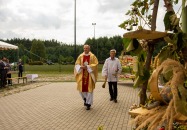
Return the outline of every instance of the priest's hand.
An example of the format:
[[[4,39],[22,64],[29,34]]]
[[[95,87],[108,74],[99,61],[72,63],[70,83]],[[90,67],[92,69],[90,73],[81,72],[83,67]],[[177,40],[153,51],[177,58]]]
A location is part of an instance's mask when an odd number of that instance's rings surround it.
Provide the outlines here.
[[[87,69],[87,66],[81,66],[81,69]]]

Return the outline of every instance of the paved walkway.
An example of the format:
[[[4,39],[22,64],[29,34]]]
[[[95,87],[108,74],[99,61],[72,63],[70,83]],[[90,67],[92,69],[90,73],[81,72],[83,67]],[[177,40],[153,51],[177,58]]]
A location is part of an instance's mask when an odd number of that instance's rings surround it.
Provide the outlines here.
[[[138,103],[138,89],[133,89],[131,85],[122,83],[119,83],[118,88],[118,103],[111,102],[109,99],[108,87],[104,89],[101,87],[103,82],[98,82],[95,89],[94,94],[94,103],[90,111],[85,110],[85,107],[83,106],[83,102],[76,88],[76,82],[62,82],[60,83],[54,83],[33,89],[25,91],[15,94],[0,98],[0,130],[96,130],[99,126],[103,126],[104,130],[131,130],[131,126],[128,126],[128,122],[130,118],[128,114],[128,110],[130,106],[134,103]]]

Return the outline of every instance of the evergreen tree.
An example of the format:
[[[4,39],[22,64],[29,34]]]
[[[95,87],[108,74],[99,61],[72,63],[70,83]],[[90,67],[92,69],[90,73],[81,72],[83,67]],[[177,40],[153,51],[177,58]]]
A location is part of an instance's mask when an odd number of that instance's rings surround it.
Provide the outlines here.
[[[32,41],[31,52],[31,59],[34,61],[39,61],[45,59],[46,52],[44,44],[41,40],[34,40]]]

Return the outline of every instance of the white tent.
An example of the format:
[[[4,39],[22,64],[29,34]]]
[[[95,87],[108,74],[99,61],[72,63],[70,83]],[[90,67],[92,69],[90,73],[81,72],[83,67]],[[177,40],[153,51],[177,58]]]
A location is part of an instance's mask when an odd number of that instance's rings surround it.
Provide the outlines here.
[[[18,46],[17,46],[10,44],[9,44],[5,42],[0,41],[0,50],[7,50],[14,49],[18,49]]]

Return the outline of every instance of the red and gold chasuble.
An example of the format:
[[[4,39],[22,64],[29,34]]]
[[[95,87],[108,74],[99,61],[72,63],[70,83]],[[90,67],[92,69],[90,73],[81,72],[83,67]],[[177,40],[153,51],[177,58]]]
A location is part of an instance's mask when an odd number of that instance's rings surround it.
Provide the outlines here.
[[[82,92],[88,92],[89,78],[89,74],[87,70],[88,69],[84,69],[83,71],[82,82]],[[89,65],[90,59],[90,55],[86,55],[88,56],[84,55],[83,58],[83,64],[84,66]]]
[[[77,90],[81,92],[93,92],[93,91],[95,88],[95,84],[97,80],[97,76],[98,72],[97,68],[98,66],[98,61],[94,54],[93,55],[90,51],[89,53],[90,54],[86,56],[84,52],[81,54],[80,54],[75,63],[75,66],[74,71],[75,77],[77,84]],[[92,72],[90,73],[89,74],[86,68],[86,70],[82,69],[79,69],[81,68],[79,67],[84,65],[88,65],[90,68]],[[77,65],[77,69],[76,67]],[[80,70],[82,71],[79,71]]]

